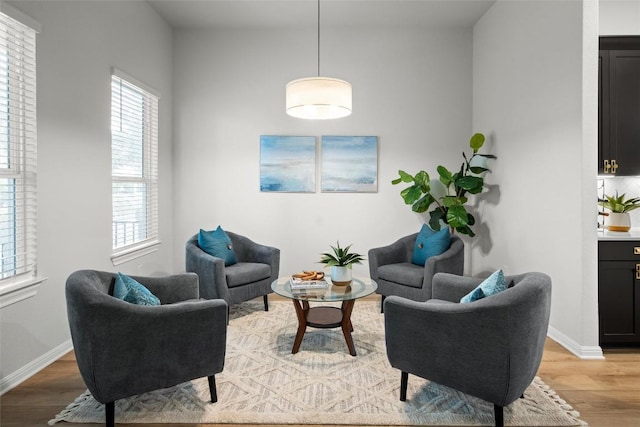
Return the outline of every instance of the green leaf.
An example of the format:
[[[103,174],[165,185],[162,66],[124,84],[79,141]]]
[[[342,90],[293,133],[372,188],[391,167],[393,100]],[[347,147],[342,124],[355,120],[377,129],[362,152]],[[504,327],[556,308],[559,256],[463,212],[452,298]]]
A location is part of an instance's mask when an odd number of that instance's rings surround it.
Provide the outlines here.
[[[485,154],[475,153],[475,155],[483,157],[490,159],[496,159],[498,158],[494,155],[489,154]]]
[[[471,228],[467,226],[464,226],[456,228],[457,231],[462,234],[469,235],[470,237],[474,237],[475,235],[475,234],[471,229]]]
[[[447,187],[453,182],[453,177],[450,171],[443,166],[438,166],[437,169],[439,176],[440,182]]]
[[[409,183],[414,182],[414,180],[413,176],[409,174],[402,170],[398,170],[399,176],[399,178],[394,179],[392,182],[393,186],[402,182]]]
[[[408,187],[401,191],[401,195],[405,202],[405,204],[410,205],[414,203],[421,197],[423,193],[420,187],[416,185]]]
[[[414,212],[421,213],[426,212],[430,206],[435,200],[431,194],[427,193],[415,203],[413,204],[412,209]]]
[[[474,176],[463,176],[455,181],[455,185],[473,194],[481,193],[483,186],[483,178]]]
[[[443,205],[448,208],[452,207],[453,206],[459,206],[462,204],[460,200],[455,196],[445,196],[443,199]]]
[[[436,209],[430,212],[430,217],[429,224],[432,230],[437,231],[439,231],[441,227],[440,222],[445,216],[446,212],[439,208]]]
[[[482,147],[485,141],[485,136],[481,133],[476,133],[471,137],[470,142],[470,146],[473,150],[474,154]]]
[[[338,261],[332,254],[326,253],[321,253],[321,258],[319,262],[327,265],[330,266],[338,265]]]
[[[421,187],[422,191],[426,193],[426,192],[430,191],[430,183],[429,185],[430,178],[427,172],[426,172],[422,170],[416,174],[415,179],[415,183]]]
[[[413,176],[409,174],[402,170],[399,170],[399,175],[403,182],[409,183],[414,181],[414,180]]]
[[[470,168],[471,172],[475,174],[480,174],[489,171],[489,169],[477,166],[471,166]]]
[[[475,218],[472,214],[468,213],[467,214],[467,224],[470,226],[472,226],[476,223]]]
[[[448,224],[457,229],[468,225],[467,217],[468,219],[467,213],[463,205],[452,206],[452,207],[448,209],[447,216],[446,216]]]

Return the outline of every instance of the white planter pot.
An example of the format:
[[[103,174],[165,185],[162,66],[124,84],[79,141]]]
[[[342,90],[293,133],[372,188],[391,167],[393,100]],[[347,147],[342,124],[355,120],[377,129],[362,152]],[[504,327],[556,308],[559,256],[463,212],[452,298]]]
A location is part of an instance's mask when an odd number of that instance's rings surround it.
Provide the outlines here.
[[[350,268],[341,266],[332,266],[330,274],[332,283],[338,286],[345,286],[350,284],[352,280],[352,271]]]
[[[614,231],[625,232],[630,230],[631,226],[630,216],[628,212],[623,213],[611,213],[606,217],[607,227],[610,231]]]

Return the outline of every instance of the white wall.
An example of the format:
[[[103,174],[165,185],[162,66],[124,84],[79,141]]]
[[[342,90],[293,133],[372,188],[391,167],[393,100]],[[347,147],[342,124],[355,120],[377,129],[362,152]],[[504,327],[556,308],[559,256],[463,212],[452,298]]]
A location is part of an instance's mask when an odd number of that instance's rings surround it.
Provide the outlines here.
[[[171,161],[172,107],[172,29],[144,2],[20,2],[13,5],[43,25],[37,40],[38,151],[38,232],[38,274],[47,278],[36,296],[1,310],[1,374],[3,388],[10,387],[26,372],[70,347],[64,288],[66,277],[75,269],[90,268],[141,274],[167,271],[172,261],[172,165]],[[111,66],[117,67],[160,92],[160,237],[163,243],[156,253],[116,267],[111,264],[110,101]]]
[[[422,220],[404,204],[399,194],[403,187],[390,185],[400,168],[412,173],[424,169],[433,174],[438,163],[457,168],[471,135],[472,29],[424,29],[378,28],[334,29],[322,33],[322,74],[349,80],[353,86],[353,113],[350,117],[329,121],[306,121],[286,116],[284,109],[284,87],[289,80],[316,74],[316,33],[312,30],[245,30],[174,30],[174,86],[175,270],[184,269],[184,242],[200,228],[211,229],[218,225],[281,249],[281,274],[319,267],[319,255],[339,239],[341,244],[353,243],[353,250],[366,255],[369,248],[391,243],[403,235],[418,231]],[[378,193],[370,194],[330,194],[260,193],[259,188],[259,136],[263,135],[374,135],[379,137]],[[368,276],[368,264],[354,267],[354,273]]]
[[[599,0],[599,35],[640,35],[640,0]]]
[[[541,271],[550,275],[553,281],[551,324],[552,333],[572,350],[584,357],[599,356],[597,336],[596,187],[596,131],[597,115],[596,8],[586,2],[584,18],[582,2],[550,1],[498,1],[474,27],[474,96],[473,127],[488,131],[498,159],[491,180],[499,186],[500,198],[498,208],[483,214],[490,231],[492,247],[473,249],[473,272],[504,267],[510,272]]]

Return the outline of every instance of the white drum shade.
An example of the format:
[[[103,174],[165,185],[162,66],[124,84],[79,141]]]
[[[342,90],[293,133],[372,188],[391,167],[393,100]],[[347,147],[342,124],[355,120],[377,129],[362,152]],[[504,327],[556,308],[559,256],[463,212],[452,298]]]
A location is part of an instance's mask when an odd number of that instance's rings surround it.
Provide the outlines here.
[[[307,119],[332,119],[345,117],[351,114],[352,110],[352,88],[350,83],[346,81],[338,79],[325,77],[310,77],[291,81],[286,86],[286,111],[288,115],[298,118]]]

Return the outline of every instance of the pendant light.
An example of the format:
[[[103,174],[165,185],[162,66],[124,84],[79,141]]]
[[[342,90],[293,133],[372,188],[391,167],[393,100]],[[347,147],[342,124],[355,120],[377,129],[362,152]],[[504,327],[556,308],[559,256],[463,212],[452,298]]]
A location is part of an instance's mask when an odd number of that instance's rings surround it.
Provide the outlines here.
[[[317,77],[310,77],[293,80],[286,85],[286,111],[288,115],[298,118],[307,119],[333,119],[349,116],[352,111],[352,88],[350,83],[339,79],[320,76],[320,0],[318,0],[318,43],[317,51],[318,57],[317,65],[318,69]]]

